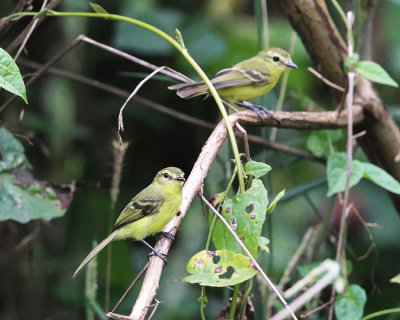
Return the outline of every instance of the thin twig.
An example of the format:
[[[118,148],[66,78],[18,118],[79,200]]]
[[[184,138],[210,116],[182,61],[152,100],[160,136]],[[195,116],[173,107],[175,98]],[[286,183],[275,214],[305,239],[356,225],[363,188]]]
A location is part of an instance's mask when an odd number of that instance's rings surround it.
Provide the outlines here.
[[[153,109],[182,121],[211,130],[215,128],[215,124],[210,123],[187,115],[164,106],[139,96],[135,96],[133,100],[145,106]],[[128,97],[130,93],[126,91],[110,85],[64,70],[52,67],[48,69],[49,73],[62,77],[83,83],[124,98]],[[256,135],[248,135],[248,141],[262,145],[273,150],[285,152],[308,160],[322,163],[326,163],[326,159],[322,157],[320,158],[302,150],[268,141]],[[34,69],[39,69],[43,67],[43,65],[35,62],[20,59],[19,63]],[[326,119],[325,114],[321,113],[321,120]],[[342,127],[343,123],[338,125]],[[306,123],[308,121],[305,117]]]
[[[22,239],[15,247],[16,251],[18,251],[25,247],[26,245],[38,236],[40,229],[40,222],[38,222],[35,226],[33,231]]]
[[[346,221],[350,208],[348,207],[350,178],[352,167],[353,141],[353,114],[352,110],[354,86],[355,73],[351,71],[348,74],[348,91],[346,97],[346,112],[348,121],[347,126],[346,158],[346,175],[344,197],[342,207],[338,243],[337,242],[336,260],[338,263],[342,260],[342,270],[343,276],[346,280],[345,251],[344,249],[345,245]],[[347,14],[347,28],[348,56],[352,56],[353,54],[352,26],[354,19],[353,13],[349,11]],[[333,302],[329,310],[329,320],[331,320],[333,316]],[[332,286],[331,297],[330,301],[333,301],[335,296],[335,290]]]
[[[142,276],[147,269],[148,267],[148,263],[147,263],[138,274],[127,289],[121,297],[117,303],[111,311],[111,313],[114,313],[121,304],[126,297],[130,292],[136,283]]]
[[[159,69],[159,67],[150,63],[139,58],[112,47],[96,41],[86,36],[82,36],[81,40],[85,42],[93,45],[121,57],[154,71],[155,70]],[[168,67],[163,67],[165,68],[159,72],[167,76],[180,82],[193,83],[194,81],[185,75],[179,72]]]
[[[332,82],[326,78],[321,74],[311,67],[308,67],[307,70],[313,74],[318,78],[324,82],[324,83],[333,88],[341,92],[345,92],[345,89],[342,87]]]
[[[39,19],[34,19],[31,26],[30,27],[16,54],[14,58],[15,62],[17,60],[20,54],[24,48],[31,35],[39,22]],[[43,2],[40,10],[43,10],[47,5],[48,0],[44,0]]]
[[[154,307],[148,318],[148,320],[151,320],[155,313],[160,303],[160,301],[156,299],[154,299],[155,303],[154,302]]]
[[[229,224],[223,217],[206,199],[203,194],[199,193],[202,200],[210,209],[221,221],[232,235],[243,250],[252,262],[254,264],[254,268],[258,270],[264,280],[274,292],[285,307],[285,311],[289,313],[293,319],[298,319],[294,313],[285,300],[276,287],[262,269],[261,267],[254,258],[250,252],[243,243]]]
[[[159,72],[165,68],[164,66],[158,68],[151,73],[147,76],[141,81],[139,83],[135,88],[134,90],[129,96],[126,100],[123,105],[120,109],[118,119],[118,134],[120,139],[120,143],[122,143],[122,138],[120,134],[120,131],[124,131],[123,121],[123,117],[122,114],[127,104],[136,94],[141,87],[152,77]]]
[[[285,293],[285,297],[287,297],[302,289],[306,284],[314,279],[316,274],[320,274],[325,271],[328,272],[312,286],[301,295],[289,304],[292,310],[296,311],[297,310],[304,305],[320,292],[335,279],[336,279],[338,275],[340,270],[339,265],[337,262],[330,260],[326,260],[321,264],[312,270],[307,276],[296,283],[288,290]],[[284,309],[269,319],[270,320],[280,320],[284,319],[288,317],[288,309]]]
[[[249,145],[248,135],[245,129],[238,123],[236,123],[235,127],[242,135],[242,136],[244,143],[244,147],[246,158],[247,161],[251,161],[251,159]]]
[[[129,142],[120,143],[116,140],[113,140],[112,144],[114,161],[113,162],[113,171],[111,187],[110,192],[111,198],[109,214],[109,222],[108,231],[109,235],[112,231],[114,218],[114,213],[115,207],[118,197],[120,190],[120,180],[121,182],[123,164],[126,152],[129,145]],[[112,242],[107,247],[107,255],[105,295],[105,310],[109,310],[110,294],[111,272]]]
[[[51,59],[45,64],[44,64],[42,68],[36,71],[34,75],[25,83],[25,86],[28,87],[33,83],[43,74],[49,69],[51,65],[52,65],[60,59],[66,54],[74,48],[80,43],[83,36],[78,36],[70,45],[59,52]],[[14,95],[6,101],[0,108],[0,112],[1,112],[12,102],[19,96],[15,95]]]

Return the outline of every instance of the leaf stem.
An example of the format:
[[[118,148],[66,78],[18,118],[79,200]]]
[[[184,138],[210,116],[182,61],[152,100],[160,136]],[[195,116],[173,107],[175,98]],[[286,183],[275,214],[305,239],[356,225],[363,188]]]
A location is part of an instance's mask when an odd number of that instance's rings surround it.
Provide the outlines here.
[[[229,320],[234,320],[235,313],[237,302],[238,295],[239,291],[239,284],[237,284],[234,286],[234,290],[233,292],[231,305],[229,315]]]
[[[21,12],[10,15],[2,19],[14,19],[29,16],[37,17],[42,15],[60,17],[83,17],[98,18],[121,21],[137,25],[154,33],[166,40],[178,50],[198,74],[208,88],[215,101],[224,120],[234,155],[236,166],[238,170],[238,176],[240,193],[245,191],[244,176],[237,144],[233,130],[228,118],[228,115],[222,102],[222,101],[213,85],[204,72],[196,62],[189,54],[186,48],[183,47],[180,43],[163,31],[149,24],[139,20],[115,14],[105,13],[77,12],[59,12],[46,9],[39,12]]]

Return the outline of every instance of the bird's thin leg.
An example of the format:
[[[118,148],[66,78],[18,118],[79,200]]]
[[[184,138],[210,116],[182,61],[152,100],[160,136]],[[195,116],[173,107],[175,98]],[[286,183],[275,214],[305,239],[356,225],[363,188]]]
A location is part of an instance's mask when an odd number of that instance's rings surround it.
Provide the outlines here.
[[[163,236],[174,241],[175,239],[174,235],[173,235],[169,232],[161,231],[156,235],[159,236]]]
[[[149,244],[144,240],[140,240],[142,243],[150,249],[153,251],[147,256],[150,257],[154,255],[155,255],[162,259],[165,263],[166,265],[167,263],[167,258],[166,260],[167,255],[160,253],[157,251]]]
[[[259,105],[255,105],[246,101],[235,101],[235,104],[241,107],[251,110],[256,113],[258,117],[262,120],[262,114],[263,112],[269,116],[271,118],[273,118],[273,116],[271,112],[266,108],[263,106]]]
[[[240,111],[232,105],[233,104],[226,102],[228,101],[222,100],[223,104],[230,109],[235,112],[236,112]]]

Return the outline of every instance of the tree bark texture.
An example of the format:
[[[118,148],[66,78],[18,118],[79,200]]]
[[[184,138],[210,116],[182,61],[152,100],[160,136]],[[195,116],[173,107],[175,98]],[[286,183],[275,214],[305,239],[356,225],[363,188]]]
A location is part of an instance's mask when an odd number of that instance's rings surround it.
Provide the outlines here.
[[[280,2],[287,17],[299,36],[317,68],[324,77],[341,86],[346,87],[346,77],[343,66],[346,55],[346,45],[328,11],[324,0],[281,0]],[[354,103],[362,106],[365,120],[354,127],[356,132],[364,130],[367,132],[358,141],[370,161],[384,169],[400,182],[400,165],[397,159],[400,151],[400,131],[371,84],[366,78],[359,77],[355,88]],[[390,193],[391,197],[398,212],[400,213],[400,196]]]

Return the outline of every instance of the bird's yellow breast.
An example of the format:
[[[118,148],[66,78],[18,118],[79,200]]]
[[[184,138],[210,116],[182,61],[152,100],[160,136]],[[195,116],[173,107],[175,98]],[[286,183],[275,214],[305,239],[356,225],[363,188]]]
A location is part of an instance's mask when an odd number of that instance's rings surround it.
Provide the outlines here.
[[[163,191],[165,201],[158,210],[154,213],[144,217],[134,222],[128,224],[120,228],[118,234],[115,238],[115,240],[121,240],[129,238],[137,240],[142,240],[146,237],[157,233],[161,231],[164,227],[173,217],[179,210],[182,198],[182,194],[176,190],[172,188],[165,188]]]

